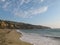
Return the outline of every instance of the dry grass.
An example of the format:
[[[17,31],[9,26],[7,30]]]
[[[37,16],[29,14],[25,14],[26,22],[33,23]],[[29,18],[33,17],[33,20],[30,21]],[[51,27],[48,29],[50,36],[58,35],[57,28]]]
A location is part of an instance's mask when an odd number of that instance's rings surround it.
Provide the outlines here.
[[[32,44],[25,42],[24,42],[19,39],[22,35],[21,33],[16,32],[16,30],[6,29],[0,29],[0,45],[32,45]]]

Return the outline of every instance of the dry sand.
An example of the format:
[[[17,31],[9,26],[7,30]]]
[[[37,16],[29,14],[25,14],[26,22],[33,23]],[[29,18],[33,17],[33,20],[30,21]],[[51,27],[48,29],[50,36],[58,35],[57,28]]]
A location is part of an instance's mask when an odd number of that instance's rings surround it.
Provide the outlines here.
[[[23,41],[19,39],[22,35],[23,34],[19,33],[14,29],[0,29],[0,45],[32,45],[32,44],[25,42],[23,42]]]

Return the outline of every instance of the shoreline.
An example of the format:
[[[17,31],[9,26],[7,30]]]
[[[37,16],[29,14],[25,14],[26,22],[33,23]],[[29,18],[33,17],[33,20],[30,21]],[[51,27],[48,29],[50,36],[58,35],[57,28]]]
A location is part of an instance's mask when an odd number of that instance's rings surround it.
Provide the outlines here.
[[[32,44],[31,42],[26,41],[22,40],[23,35],[24,36],[22,32],[19,30],[15,30],[22,35],[21,36],[19,39],[24,42],[26,42]],[[33,45],[34,45],[34,44],[33,43]]]

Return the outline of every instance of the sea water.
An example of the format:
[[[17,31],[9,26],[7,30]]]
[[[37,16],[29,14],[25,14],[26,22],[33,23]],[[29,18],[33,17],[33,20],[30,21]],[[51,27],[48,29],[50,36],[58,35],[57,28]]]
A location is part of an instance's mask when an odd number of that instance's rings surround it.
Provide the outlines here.
[[[23,36],[20,38],[22,41],[28,42],[33,44],[34,45],[60,45],[60,29],[35,29],[31,30],[16,30],[21,33],[22,33]]]

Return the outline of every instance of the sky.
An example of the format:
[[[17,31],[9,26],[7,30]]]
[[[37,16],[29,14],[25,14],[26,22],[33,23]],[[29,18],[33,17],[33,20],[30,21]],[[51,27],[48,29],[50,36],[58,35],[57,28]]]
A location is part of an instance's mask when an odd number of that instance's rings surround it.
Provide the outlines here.
[[[0,19],[5,20],[14,21],[18,22],[22,22],[31,24],[38,25],[48,26],[54,28],[60,28],[60,0],[0,0]]]

